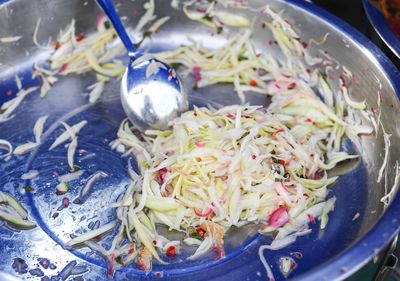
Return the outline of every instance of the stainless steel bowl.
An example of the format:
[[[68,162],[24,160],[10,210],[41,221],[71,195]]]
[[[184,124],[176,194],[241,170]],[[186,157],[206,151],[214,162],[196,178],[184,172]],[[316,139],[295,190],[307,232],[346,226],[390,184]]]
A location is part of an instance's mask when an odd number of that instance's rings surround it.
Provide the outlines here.
[[[309,256],[302,269],[292,275],[299,280],[334,280],[344,279],[374,257],[398,232],[400,224],[400,197],[396,195],[387,210],[380,201],[385,192],[385,185],[376,181],[384,153],[384,140],[380,134],[377,138],[370,136],[362,138],[363,152],[363,164],[358,171],[347,176],[334,190],[343,191],[352,190],[357,196],[341,199],[337,206],[337,224],[330,228],[321,241],[314,237],[298,247],[315,247],[315,257]],[[382,123],[388,133],[392,135],[388,167],[387,188],[393,187],[395,166],[400,154],[400,106],[398,98],[400,90],[400,75],[390,61],[365,37],[340,20],[311,4],[304,1],[254,0],[249,3],[256,8],[269,3],[274,10],[284,10],[284,14],[294,23],[304,41],[314,38],[321,38],[329,32],[329,39],[321,48],[352,72],[357,81],[352,89],[355,99],[365,99],[370,107],[377,107],[378,93],[382,96]],[[2,45],[0,51],[0,77],[5,86],[10,85],[16,73],[29,72],[33,63],[43,62],[46,58],[46,52],[35,47],[32,38],[37,19],[41,17],[41,27],[38,34],[39,42],[47,42],[49,36],[55,37],[59,30],[75,18],[80,33],[89,34],[95,30],[95,19],[101,12],[93,1],[71,0],[36,1],[15,0],[7,1],[0,6],[0,37],[12,35],[24,35],[21,40],[13,44]],[[26,250],[5,251],[3,260],[12,259],[13,253],[39,255],[45,250],[55,258],[67,260],[76,256],[83,261],[93,265],[91,278],[101,278],[105,265],[81,252],[67,252],[60,247],[60,242],[66,238],[66,230],[77,229],[78,225],[66,220],[65,225],[52,225],[50,220],[45,217],[45,211],[38,209],[34,199],[28,197],[27,202],[34,205],[32,212],[36,218],[41,218],[40,227],[27,236],[19,233],[16,237],[19,246],[30,245]],[[56,86],[45,100],[32,100],[29,105],[24,105],[24,114],[17,116],[12,125],[0,125],[0,138],[19,133],[30,119],[46,110],[58,114],[65,111],[83,108],[85,100],[79,93],[83,92],[92,76],[87,75],[78,77],[67,77]],[[179,11],[172,8],[169,1],[156,1],[156,14],[160,16],[171,15],[167,27],[145,44],[160,50],[173,48],[188,42],[187,35],[202,41],[205,47],[214,48],[224,42],[225,36],[211,36],[208,28],[189,20]],[[198,266],[191,269],[174,269],[168,273],[171,279],[191,280],[190,274],[196,273],[196,279],[235,280],[256,279],[255,270],[260,270],[260,263],[254,259],[248,263],[240,260],[242,253],[256,250],[257,236],[236,252],[229,261],[216,265]],[[192,103],[232,104],[239,102],[231,87],[224,86],[193,91],[189,97]],[[117,82],[110,84],[105,101],[113,106],[107,110],[99,106],[94,113],[102,114],[104,125],[115,129],[121,119]],[[134,10],[141,12],[144,1],[116,1],[121,15],[127,17],[126,26],[134,26],[139,17],[133,15]],[[279,50],[265,43],[272,35],[257,25],[253,39],[260,51],[271,53],[279,59],[282,55]],[[6,172],[8,167],[0,165],[0,187],[10,191],[9,182],[13,180],[13,171]],[[260,95],[248,95],[248,102],[255,104],[265,104],[265,97]],[[247,10],[235,10],[251,17],[264,17]],[[354,224],[351,219],[358,209],[362,216]],[[351,232],[350,236],[336,231],[335,227]],[[12,273],[8,262],[3,262],[4,270]],[[97,200],[113,200],[113,192],[109,191],[111,195]],[[347,238],[336,246],[334,242],[342,236]],[[41,237],[32,242],[29,237]],[[244,241],[240,234],[238,240]],[[229,264],[237,266],[228,268]]]

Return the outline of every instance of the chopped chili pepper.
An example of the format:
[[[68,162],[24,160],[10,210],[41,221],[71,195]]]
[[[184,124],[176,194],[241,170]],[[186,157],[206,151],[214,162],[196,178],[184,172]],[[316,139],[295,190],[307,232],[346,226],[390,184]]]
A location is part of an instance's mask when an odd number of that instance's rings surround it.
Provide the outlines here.
[[[273,132],[272,137],[273,138],[275,138],[278,133],[283,133],[284,131],[284,129],[278,129],[277,131]]]
[[[63,64],[60,69],[60,72],[63,72],[67,69],[68,65],[68,64]]]
[[[108,268],[107,272],[107,276],[110,278],[112,277],[114,273],[115,261],[115,254],[114,252],[111,256],[110,262]]]
[[[291,90],[295,88],[296,87],[296,83],[294,82],[293,82],[289,84],[287,88],[289,90]]]
[[[311,223],[315,224],[315,219],[311,214],[307,214],[307,216],[309,219]]]
[[[198,235],[202,238],[204,238],[205,234],[205,231],[200,227],[199,227],[195,228],[195,229]]]
[[[60,48],[61,46],[61,44],[57,41],[54,45],[54,49],[56,50]]]
[[[234,119],[235,117],[236,116],[230,113],[229,112],[226,116],[230,119]]]
[[[195,144],[197,147],[201,148],[205,146],[205,144],[199,141],[196,141]]]
[[[257,86],[257,82],[254,80],[252,80],[249,82],[250,86],[255,87]]]
[[[64,208],[67,208],[69,205],[69,199],[65,197],[64,197],[62,201],[62,204]]]
[[[170,246],[170,248],[169,246],[166,252],[166,255],[170,258],[174,258],[175,256],[175,250],[176,250],[174,246]]]
[[[80,34],[81,35],[78,35],[75,37],[77,42],[79,42],[83,40],[85,38],[84,35]]]

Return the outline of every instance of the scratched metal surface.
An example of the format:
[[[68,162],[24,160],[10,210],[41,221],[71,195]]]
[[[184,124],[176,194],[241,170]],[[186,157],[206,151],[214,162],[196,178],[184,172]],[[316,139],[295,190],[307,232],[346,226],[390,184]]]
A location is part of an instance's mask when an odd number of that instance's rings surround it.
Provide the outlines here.
[[[103,101],[94,105],[87,105],[87,99],[83,94],[86,87],[95,81],[92,73],[81,76],[63,78],[42,101],[36,94],[31,94],[18,110],[14,119],[0,125],[0,137],[9,140],[15,145],[21,144],[33,137],[31,129],[38,117],[44,114],[50,114],[44,141],[38,150],[26,156],[18,157],[0,164],[0,189],[13,194],[29,210],[30,218],[39,224],[34,230],[16,232],[3,223],[0,228],[0,270],[25,280],[40,280],[42,275],[59,281],[67,265],[75,262],[82,273],[69,276],[67,280],[104,280],[108,264],[99,256],[85,248],[73,251],[63,249],[62,244],[69,239],[71,233],[84,233],[94,222],[106,223],[114,218],[113,210],[107,208],[123,191],[128,179],[126,172],[126,160],[109,148],[108,143],[115,138],[118,125],[124,117],[118,96],[119,82],[115,81],[107,84]],[[384,192],[384,185],[376,183],[378,168],[383,158],[383,138],[365,137],[363,141],[364,153],[363,162],[351,172],[341,177],[331,192],[338,200],[326,232],[322,235],[315,225],[312,235],[299,238],[294,245],[276,252],[264,252],[278,280],[283,280],[278,268],[278,259],[300,250],[304,257],[296,261],[298,266],[290,277],[315,280],[343,278],[369,259],[387,243],[397,230],[400,223],[395,220],[394,205],[385,215],[380,200]],[[365,98],[370,105],[375,107],[379,90],[383,97],[383,109],[382,120],[387,131],[392,134],[392,149],[389,161],[389,176],[399,154],[399,105],[394,88],[398,88],[398,75],[384,56],[360,35],[312,6],[301,1],[267,1],[277,10],[283,8],[299,29],[303,39],[319,38],[329,31],[331,35],[325,50],[352,71],[359,82],[354,88],[354,94],[358,99]],[[46,52],[37,49],[32,42],[32,34],[37,19],[41,16],[42,24],[38,40],[43,42],[52,37],[74,17],[77,22],[78,31],[87,34],[95,30],[95,19],[101,13],[93,1],[86,2],[77,0],[30,1],[16,0],[0,5],[0,37],[20,34],[25,36],[16,43],[2,46],[0,50],[0,104],[11,97],[4,94],[10,90],[15,93],[14,74],[19,73],[25,86],[37,84],[31,77],[30,69],[33,63],[45,60]],[[257,235],[254,228],[232,230],[227,240],[227,258],[215,263],[211,255],[190,263],[184,259],[185,254],[166,266],[154,265],[152,273],[144,273],[136,269],[134,265],[118,270],[114,276],[115,280],[125,280],[156,279],[156,272],[161,272],[164,278],[178,280],[265,280],[266,273],[258,257],[258,246],[270,242],[269,238]],[[185,19],[180,12],[171,8],[169,1],[156,1],[156,14],[160,16],[171,15],[171,21],[151,40],[146,42],[145,46],[157,50],[173,48],[187,42],[187,35],[197,38],[207,47],[214,48],[225,41],[224,35],[211,34],[210,30]],[[50,153],[47,148],[62,130],[58,125],[61,119],[73,124],[81,120],[88,120],[88,124],[80,135],[77,165],[85,171],[81,181],[72,182],[70,191],[64,196],[57,196],[54,191],[58,176],[67,173],[66,150],[62,145]],[[236,96],[228,86],[219,86],[190,92],[190,102],[199,105],[211,104],[215,106],[238,103]],[[64,197],[72,202],[89,175],[100,169],[111,176],[100,182],[86,202],[81,205],[71,204],[66,208],[59,208]],[[128,16],[127,26],[133,26],[138,19],[133,10],[142,11],[143,1],[123,1],[120,10],[122,15]],[[254,39],[259,49],[280,56],[278,50],[265,44],[272,35],[260,27],[256,27]],[[30,181],[20,180],[20,175],[31,169],[40,170],[40,177]],[[264,96],[250,95],[249,102],[253,104],[262,104],[266,102]],[[15,264],[18,258],[23,259],[27,265],[26,269],[16,273]],[[34,189],[27,193],[21,192],[27,184]],[[257,7],[266,1],[249,1]],[[357,212],[361,216],[353,223],[352,218]],[[46,266],[44,258],[49,259],[50,266]],[[388,180],[391,187],[393,176]],[[385,228],[382,222],[388,221]],[[396,198],[394,204],[400,204]]]

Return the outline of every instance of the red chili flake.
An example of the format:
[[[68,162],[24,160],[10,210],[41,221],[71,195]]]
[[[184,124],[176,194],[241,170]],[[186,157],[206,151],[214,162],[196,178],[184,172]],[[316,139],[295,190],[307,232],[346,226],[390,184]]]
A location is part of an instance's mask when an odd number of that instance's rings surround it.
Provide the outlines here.
[[[159,271],[155,272],[156,279],[157,278],[162,278],[163,276],[164,275],[160,272]]]
[[[54,49],[56,50],[60,48],[61,46],[61,44],[57,41],[54,45]]]
[[[68,64],[63,64],[60,69],[60,72],[63,72],[67,69],[68,65]]]
[[[166,255],[170,258],[174,258],[175,256],[175,248],[174,246],[170,246],[170,248],[169,246],[166,252]]]
[[[289,84],[287,88],[288,89],[290,90],[295,88],[296,87],[296,83],[294,82],[293,82]]]
[[[311,73],[311,69],[307,68],[306,71],[306,72],[310,74]]]
[[[308,48],[308,43],[306,42],[302,42],[302,45],[304,49]]]
[[[283,133],[284,131],[284,129],[278,129],[277,131],[273,132],[272,137],[273,138],[275,138],[278,133]]]
[[[6,94],[8,97],[12,96],[12,90],[10,89],[11,90],[7,90]]]
[[[314,224],[316,223],[315,220],[315,219],[311,214],[307,214],[307,216],[310,222]]]
[[[269,40],[268,43],[268,45],[272,45],[273,44],[273,40]]]
[[[256,155],[252,155],[252,159],[255,160],[256,159]]]
[[[84,35],[80,34],[81,35],[77,35],[75,38],[77,42],[83,41],[82,40],[86,37]]]
[[[98,235],[93,238],[97,241],[100,241],[102,238],[102,236],[100,235]]]
[[[261,25],[261,26],[263,29],[266,28],[266,23],[264,21]]]
[[[202,80],[202,77],[199,75],[195,75],[194,79],[195,79],[196,82],[198,82]]]
[[[199,74],[202,70],[202,68],[198,66],[194,66],[192,69],[192,73],[195,74]]]
[[[199,236],[203,238],[205,235],[205,231],[200,227],[199,227],[195,228],[195,229]]]
[[[202,8],[197,8],[196,11],[200,13],[206,13],[206,9]]]
[[[158,179],[159,184],[162,185],[165,181],[168,171],[168,169],[167,168],[163,168],[159,170]]]
[[[316,121],[315,123],[311,118],[307,118],[306,117],[305,122],[310,123],[313,125],[316,125]]]
[[[255,80],[251,80],[249,83],[250,86],[255,87],[257,86],[257,82]]]
[[[286,165],[286,161],[281,159],[278,160],[279,164],[280,164],[284,166]]]
[[[156,242],[158,241],[154,240],[151,242],[155,245],[158,243]]]
[[[205,147],[205,144],[199,141],[197,141],[196,140],[195,145],[200,148]]]
[[[235,119],[235,115],[234,115],[230,113],[229,113],[225,116],[227,116],[227,118],[231,119]]]
[[[377,113],[377,110],[373,107],[371,107],[371,112],[375,114]]]
[[[132,248],[129,249],[128,254],[130,255],[134,253],[135,251],[135,250],[132,245]]]
[[[193,112],[193,115],[197,117],[198,115],[195,109]]]
[[[303,258],[303,254],[300,252],[296,252],[292,253],[293,257],[297,259],[302,259]]]
[[[302,193],[304,194],[302,195],[308,199],[309,197],[310,196],[306,193]]]
[[[143,262],[142,258],[141,260],[140,258],[136,264],[136,267],[140,270],[144,271],[148,270],[147,265]]]
[[[62,201],[62,204],[64,208],[67,208],[69,205],[69,199],[65,197],[64,197]]]

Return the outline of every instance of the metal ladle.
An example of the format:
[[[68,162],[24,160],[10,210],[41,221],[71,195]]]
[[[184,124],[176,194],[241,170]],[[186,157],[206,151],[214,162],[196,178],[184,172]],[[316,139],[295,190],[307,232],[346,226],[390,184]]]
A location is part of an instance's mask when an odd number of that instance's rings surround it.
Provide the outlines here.
[[[111,1],[112,0],[97,0],[97,2],[109,19],[128,52],[129,58],[129,62],[121,83],[121,102],[124,110],[129,119],[136,127],[142,131],[150,128],[163,130],[168,128],[168,123],[175,118],[188,109],[187,94],[180,79],[172,68],[163,62],[150,55],[139,53],[130,39]]]

